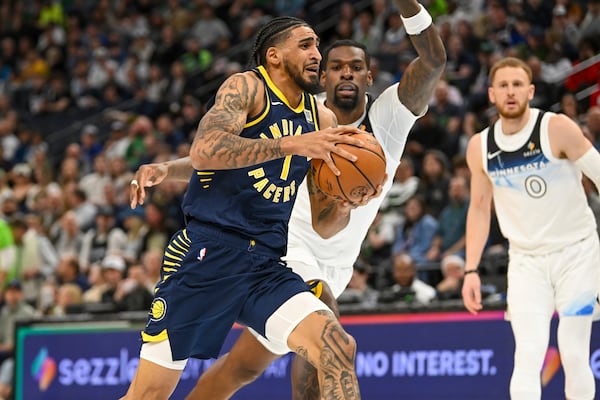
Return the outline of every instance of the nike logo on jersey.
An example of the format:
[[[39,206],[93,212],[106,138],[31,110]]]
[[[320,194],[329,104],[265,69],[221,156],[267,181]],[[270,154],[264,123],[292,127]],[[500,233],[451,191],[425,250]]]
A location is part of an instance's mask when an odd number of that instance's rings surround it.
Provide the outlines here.
[[[281,105],[284,103],[280,102],[271,102],[271,105],[275,106],[277,105]]]
[[[487,156],[488,160],[490,160],[494,158],[499,155],[502,151],[503,150],[501,150],[491,153],[488,152]]]

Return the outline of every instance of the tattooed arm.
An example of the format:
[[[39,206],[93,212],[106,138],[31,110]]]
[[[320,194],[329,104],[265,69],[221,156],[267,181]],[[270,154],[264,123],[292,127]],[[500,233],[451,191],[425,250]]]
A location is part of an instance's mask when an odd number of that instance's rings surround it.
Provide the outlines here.
[[[432,24],[418,35],[408,35],[418,55],[407,68],[400,81],[398,89],[398,95],[400,100],[413,114],[418,115],[425,109],[442,74],[445,68],[446,60],[446,54],[444,46],[436,27]],[[420,9],[419,4],[416,0],[395,0],[395,3],[399,10],[402,16],[407,18],[413,16],[418,13]]]
[[[350,130],[361,132],[357,129],[343,128],[330,128],[297,136],[288,136],[278,139],[269,140],[244,138],[239,136],[249,116],[255,115],[262,110],[265,100],[264,84],[252,71],[233,75],[224,82],[217,92],[214,105],[201,120],[190,150],[191,165],[197,170],[210,169],[232,169],[244,167],[291,155],[298,155],[323,159],[336,173],[337,169],[331,158],[331,153],[335,153],[352,161],[356,160],[353,155],[335,146],[336,143],[345,143],[361,145],[360,140],[341,134]]]

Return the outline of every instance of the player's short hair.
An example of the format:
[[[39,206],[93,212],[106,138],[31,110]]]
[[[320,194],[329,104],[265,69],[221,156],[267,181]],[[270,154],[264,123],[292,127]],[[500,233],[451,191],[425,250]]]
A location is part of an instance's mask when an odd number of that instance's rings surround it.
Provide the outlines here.
[[[266,64],[266,53],[269,48],[274,46],[289,38],[291,29],[301,26],[311,27],[306,21],[298,18],[285,16],[273,18],[258,31],[250,55],[250,64],[257,66]]]
[[[367,49],[365,45],[357,41],[348,39],[338,40],[334,41],[331,45],[327,47],[322,56],[321,66],[321,70],[324,70],[329,57],[329,53],[334,49],[340,47],[352,47],[360,49],[363,51],[367,68],[370,68],[371,58],[367,51]]]
[[[527,63],[520,59],[515,57],[506,57],[496,62],[491,68],[489,74],[489,82],[492,83],[494,79],[495,75],[498,70],[502,68],[509,67],[520,68],[524,70],[528,76],[531,83],[532,81],[532,73],[531,69]]]

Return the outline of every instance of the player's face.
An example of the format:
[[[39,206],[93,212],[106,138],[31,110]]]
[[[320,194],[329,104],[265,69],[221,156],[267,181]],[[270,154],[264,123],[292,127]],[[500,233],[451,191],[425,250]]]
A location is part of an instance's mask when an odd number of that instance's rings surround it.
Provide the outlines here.
[[[327,102],[339,108],[347,110],[354,110],[360,103],[360,99],[364,98],[367,88],[372,82],[371,72],[367,69],[366,56],[362,49],[350,46],[341,46],[335,48],[330,51],[327,62],[321,74],[321,85],[325,88],[326,92]]]
[[[491,86],[488,90],[490,102],[495,105],[500,116],[506,118],[519,118],[525,113],[534,94],[534,87],[531,83],[527,74],[523,69],[515,67],[505,67],[497,70]]]
[[[319,81],[318,77],[319,69],[319,64],[322,58],[318,48],[319,42],[318,37],[310,27],[302,26],[291,30],[291,36],[283,43],[284,49],[283,66],[286,72],[295,83],[303,90],[314,93],[319,89]]]

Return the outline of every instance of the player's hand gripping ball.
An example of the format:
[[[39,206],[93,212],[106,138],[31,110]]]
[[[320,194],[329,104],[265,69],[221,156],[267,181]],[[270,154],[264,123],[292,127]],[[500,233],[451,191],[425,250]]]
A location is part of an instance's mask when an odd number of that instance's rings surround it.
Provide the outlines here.
[[[353,134],[363,142],[363,147],[340,143],[336,145],[357,156],[357,160],[353,162],[332,153],[332,158],[336,166],[341,172],[340,176],[335,175],[322,159],[313,159],[312,164],[315,170],[315,180],[317,185],[325,194],[354,203],[360,202],[363,196],[375,194],[378,186],[383,184],[386,174],[386,164],[385,153],[376,138],[369,134]]]

